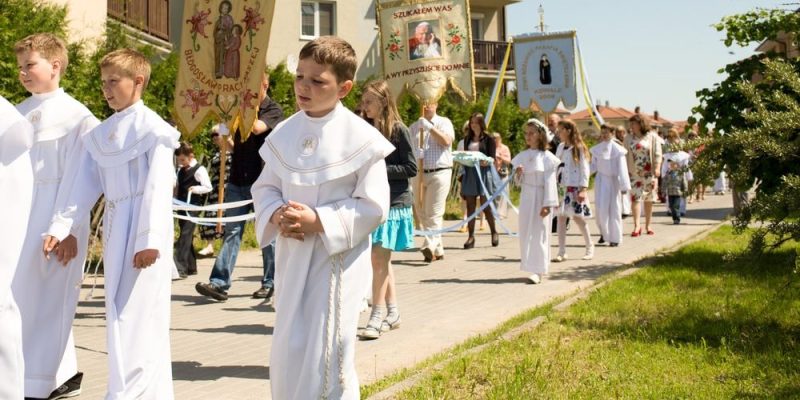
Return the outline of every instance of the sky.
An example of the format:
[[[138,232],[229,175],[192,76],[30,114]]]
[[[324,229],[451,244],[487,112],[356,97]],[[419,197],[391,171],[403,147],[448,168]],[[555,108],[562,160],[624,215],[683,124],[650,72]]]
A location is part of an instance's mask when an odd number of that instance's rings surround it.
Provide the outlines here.
[[[577,0],[525,0],[507,7],[507,34],[513,36],[538,30],[538,8],[541,3],[544,9],[546,32],[576,30],[588,75],[589,86],[595,101],[632,110],[638,104],[648,115],[657,109],[662,117],[672,120],[685,120],[691,113],[691,108],[698,104],[695,94],[698,90],[712,86],[724,78],[716,71],[728,64],[752,55],[755,45],[745,48],[734,45],[728,49],[723,44],[724,35],[711,26],[727,15],[737,14],[758,8],[798,8],[791,1],[741,0],[624,0],[600,1]],[[586,109],[585,102],[581,99],[576,110]]]

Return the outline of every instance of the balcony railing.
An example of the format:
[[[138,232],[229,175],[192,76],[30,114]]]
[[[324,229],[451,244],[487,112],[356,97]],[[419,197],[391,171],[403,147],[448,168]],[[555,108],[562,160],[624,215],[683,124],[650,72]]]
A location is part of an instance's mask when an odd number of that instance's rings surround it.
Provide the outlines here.
[[[508,42],[476,40],[472,41],[474,56],[475,69],[492,70],[498,70],[501,68]],[[513,51],[509,60],[508,70],[513,70],[514,66]]]
[[[108,15],[113,18],[132,27],[164,40],[169,40],[169,4],[168,0],[107,0]]]

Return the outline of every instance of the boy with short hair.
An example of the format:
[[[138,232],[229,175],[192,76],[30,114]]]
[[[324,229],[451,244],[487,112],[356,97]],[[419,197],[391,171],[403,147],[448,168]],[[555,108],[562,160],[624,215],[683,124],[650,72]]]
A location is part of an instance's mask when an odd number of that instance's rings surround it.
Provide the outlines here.
[[[33,127],[4,97],[0,96],[0,209],[4,210],[3,228],[0,232],[0,322],[0,376],[4,380],[0,386],[0,399],[22,399],[24,395],[24,364],[21,321],[19,312],[11,292],[11,282],[16,270],[24,242],[33,193],[33,173],[29,151],[33,143]]]
[[[669,170],[663,179],[665,187],[665,191],[668,197],[668,204],[674,225],[680,224],[681,214],[681,201],[688,188],[688,184],[685,172],[677,161],[668,159]]]
[[[60,80],[67,68],[68,58],[66,45],[61,39],[49,33],[37,33],[19,41],[14,45],[19,71],[19,81],[32,95],[17,106],[18,111],[30,122],[34,129],[31,159],[34,170],[34,194],[26,239],[12,287],[21,314],[25,363],[25,397],[39,398],[80,393],[82,373],[78,372],[72,325],[78,300],[89,236],[89,219],[87,215],[76,221],[56,251],[57,259],[46,260],[40,252],[41,235],[49,226],[58,190],[71,186],[74,177],[65,172],[78,156],[80,138],[100,123],[88,109],[60,88]]]
[[[199,164],[195,158],[192,145],[187,142],[182,142],[175,153],[178,166],[175,199],[200,206],[204,203],[203,195],[212,191],[212,186],[208,172],[205,167]],[[193,244],[195,223],[191,220],[179,219],[180,234],[175,244],[174,256],[176,267],[181,278],[197,274],[197,256]],[[184,215],[191,215],[185,212]]]
[[[276,399],[303,399],[320,398],[359,399],[359,387],[355,369],[354,356],[359,310],[365,287],[369,284],[370,256],[370,233],[386,219],[389,208],[389,186],[384,158],[395,149],[374,127],[345,108],[340,101],[352,88],[357,63],[354,50],[348,43],[336,37],[324,36],[306,44],[300,53],[294,89],[300,111],[277,126],[259,152],[266,164],[252,190],[256,214],[256,232],[262,247],[279,235],[276,245],[276,318],[270,366],[272,397]]]
[[[179,133],[140,101],[151,72],[149,62],[141,53],[130,49],[120,49],[107,54],[100,62],[103,95],[115,113],[82,138],[84,148],[75,169],[69,172],[75,175],[75,184],[59,191],[56,213],[44,239],[44,251],[47,256],[66,236],[75,222],[86,217],[102,193],[105,197],[106,209],[103,220],[105,289],[108,361],[109,370],[106,399],[173,400],[169,334],[173,227],[171,200],[175,177],[173,172],[173,152],[178,146]]]

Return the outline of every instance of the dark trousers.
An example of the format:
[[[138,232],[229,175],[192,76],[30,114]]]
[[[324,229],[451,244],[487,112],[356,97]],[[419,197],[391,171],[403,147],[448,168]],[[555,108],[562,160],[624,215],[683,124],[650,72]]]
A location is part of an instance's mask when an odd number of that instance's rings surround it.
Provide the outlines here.
[[[182,274],[196,274],[197,272],[196,254],[193,245],[193,235],[195,227],[195,223],[184,220],[179,220],[180,234],[175,244],[174,257],[177,270]]]
[[[671,215],[674,222],[680,222],[681,208],[681,202],[682,196],[678,196],[668,195],[668,204]]]

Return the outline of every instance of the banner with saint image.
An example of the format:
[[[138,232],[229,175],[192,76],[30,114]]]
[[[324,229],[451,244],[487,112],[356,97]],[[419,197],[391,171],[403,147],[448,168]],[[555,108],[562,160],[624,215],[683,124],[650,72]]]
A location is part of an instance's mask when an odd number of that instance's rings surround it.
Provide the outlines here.
[[[186,136],[193,137],[210,119],[226,124],[231,132],[241,125],[241,134],[246,138],[257,116],[258,106],[261,100],[261,89],[262,75],[266,67],[266,56],[275,4],[275,0],[186,0],[184,4],[183,25],[179,57],[179,67],[175,95],[175,118],[179,128]]]
[[[449,82],[451,87],[464,98],[468,100],[474,99],[475,93],[469,12],[469,4],[467,0],[378,0],[377,6],[384,77],[397,98],[405,89],[423,103],[435,102],[443,95]]]
[[[514,60],[517,83],[518,99],[519,107],[527,109],[534,103],[545,113],[549,113],[555,110],[561,101],[567,109],[573,110],[577,105],[577,98],[575,44],[576,35],[574,31],[557,33],[534,33],[514,37]]]

